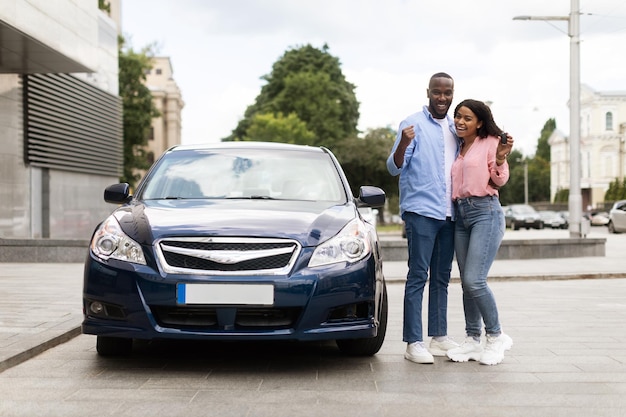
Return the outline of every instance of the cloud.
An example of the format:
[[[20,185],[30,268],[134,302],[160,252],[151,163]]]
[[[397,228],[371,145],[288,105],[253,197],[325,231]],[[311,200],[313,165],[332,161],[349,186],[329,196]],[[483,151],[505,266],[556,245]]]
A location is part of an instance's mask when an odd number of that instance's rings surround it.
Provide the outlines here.
[[[418,0],[299,0],[242,0],[230,2],[213,0],[125,0],[122,4],[123,32],[131,35],[136,48],[155,42],[161,47],[160,55],[170,56],[174,69],[174,78],[179,85],[186,105],[183,111],[183,139],[184,143],[216,141],[230,134],[263,85],[262,76],[271,72],[272,66],[288,49],[307,44],[320,47],[327,43],[331,54],[339,59],[348,81],[355,84],[361,115],[360,130],[385,126],[396,127],[403,118],[426,104],[425,90],[431,74],[445,70],[455,78],[455,103],[467,97],[491,101],[495,120],[516,138],[516,145],[526,154],[533,153],[541,129],[548,118],[556,118],[558,128],[567,134],[569,130],[569,40],[566,22],[512,21],[517,15],[568,16],[570,5],[568,0],[511,2],[497,0],[451,1],[430,4]],[[626,42],[626,4],[620,0],[580,0],[581,14],[581,81],[597,90],[626,90],[626,82],[623,77],[623,46]]]

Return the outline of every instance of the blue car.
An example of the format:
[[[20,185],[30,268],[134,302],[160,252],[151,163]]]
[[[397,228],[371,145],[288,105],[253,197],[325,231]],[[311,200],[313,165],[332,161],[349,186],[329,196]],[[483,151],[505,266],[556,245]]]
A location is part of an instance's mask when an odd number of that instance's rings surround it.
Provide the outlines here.
[[[263,340],[335,340],[340,352],[351,355],[372,355],[378,352],[384,340],[387,323],[387,295],[376,228],[361,217],[358,207],[381,207],[385,201],[384,191],[374,186],[360,186],[358,197],[354,197],[342,168],[327,148],[262,142],[225,142],[210,145],[182,145],[171,148],[155,163],[132,195],[128,184],[113,184],[104,191],[104,201],[119,205],[96,229],[92,237],[84,272],[82,333],[97,335],[97,353],[104,356],[130,353],[134,339]]]

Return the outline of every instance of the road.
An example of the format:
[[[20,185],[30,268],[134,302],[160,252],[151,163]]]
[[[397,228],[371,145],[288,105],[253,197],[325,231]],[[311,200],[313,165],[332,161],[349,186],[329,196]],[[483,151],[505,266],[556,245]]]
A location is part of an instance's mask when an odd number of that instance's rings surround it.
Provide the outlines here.
[[[178,342],[139,344],[132,355],[124,358],[99,358],[95,351],[95,337],[83,335],[47,351],[0,374],[0,417],[25,416],[197,416],[289,416],[394,416],[461,415],[466,417],[577,416],[626,416],[626,283],[625,279],[493,282],[491,286],[497,298],[505,331],[513,337],[515,344],[501,365],[490,367],[474,363],[454,363],[438,357],[434,365],[418,365],[403,359],[404,344],[401,340],[403,286],[399,283],[389,285],[390,316],[388,333],[381,352],[373,357],[353,358],[341,356],[333,343],[300,344],[294,343],[206,343]],[[460,284],[450,286],[449,334],[459,341],[464,336]]]

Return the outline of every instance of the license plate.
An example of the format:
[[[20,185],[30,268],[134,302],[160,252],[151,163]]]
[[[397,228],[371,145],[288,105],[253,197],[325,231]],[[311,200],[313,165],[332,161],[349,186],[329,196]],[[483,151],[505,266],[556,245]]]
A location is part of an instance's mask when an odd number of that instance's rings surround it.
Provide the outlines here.
[[[180,304],[194,304],[249,305],[273,305],[274,301],[274,286],[270,284],[191,284],[179,283],[177,287],[177,302]]]

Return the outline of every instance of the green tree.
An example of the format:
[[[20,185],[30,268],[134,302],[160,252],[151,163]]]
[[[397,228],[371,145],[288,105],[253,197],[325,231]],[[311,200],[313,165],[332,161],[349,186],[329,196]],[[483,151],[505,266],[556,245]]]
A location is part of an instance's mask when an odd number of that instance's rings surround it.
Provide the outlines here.
[[[385,189],[386,193],[398,194],[397,178],[391,177],[387,171],[386,160],[395,139],[395,131],[389,128],[368,129],[363,138],[353,137],[345,139],[332,149],[346,173],[354,194],[358,194],[358,187],[362,185],[374,185]]]
[[[550,148],[548,140],[552,133],[556,128],[556,124],[555,119],[550,119],[544,124],[537,142],[537,149],[534,157],[526,157],[518,150],[514,149],[508,157],[509,168],[510,174],[508,183],[500,190],[500,200],[503,205],[516,204],[523,203],[525,199],[525,188],[527,185],[528,191],[528,202],[545,202],[550,201]],[[527,164],[527,184],[525,184],[525,164]]]
[[[122,99],[123,106],[124,152],[123,173],[119,180],[134,186],[140,177],[139,171],[148,169],[150,165],[146,151],[147,139],[151,125],[152,118],[160,116],[159,112],[152,102],[152,95],[149,89],[145,86],[146,72],[152,68],[152,47],[147,47],[138,52],[125,45],[124,39],[120,36],[118,40],[119,48],[119,94]]]
[[[111,3],[104,0],[98,0],[98,6],[100,10],[107,12],[107,13],[110,17],[111,9]]]
[[[559,188],[555,194],[554,203],[567,203],[569,200],[569,189],[567,188]]]
[[[538,140],[536,154],[535,152],[535,157],[541,157],[546,161],[550,162],[551,158],[550,155],[550,146],[548,140],[556,128],[556,122],[554,118],[550,118],[544,125],[541,131],[541,135]]]
[[[529,160],[528,169],[528,196],[529,202],[550,202],[550,162],[541,157],[536,155],[535,157]]]
[[[524,156],[520,151],[514,148],[507,159],[509,166],[509,180],[499,191],[500,201],[502,205],[518,204],[524,202]]]
[[[626,176],[622,179],[616,178],[609,184],[609,187],[605,194],[604,198],[605,202],[613,202],[619,200],[626,199]]]
[[[294,112],[285,117],[281,112],[276,114],[266,113],[258,113],[253,116],[248,127],[244,140],[250,140],[273,142],[279,142],[297,144],[308,144],[312,142],[314,135],[307,127],[305,123],[300,120]]]
[[[537,147],[535,156],[528,161],[528,180],[529,202],[550,202],[550,162],[551,158],[550,153],[550,147],[548,140],[556,128],[556,122],[553,117],[544,124],[537,142]]]
[[[351,137],[340,142],[332,150],[344,169],[354,195],[358,195],[358,188],[363,185],[373,185],[382,188],[385,192],[387,197],[389,210],[394,213],[398,212],[398,199],[399,194],[398,187],[398,178],[389,175],[386,165],[386,161],[395,139],[396,133],[393,129],[387,127],[381,128],[369,129],[363,138]]]
[[[328,52],[328,46],[324,45],[321,50],[309,45],[288,50],[273,66],[271,74],[260,77],[267,82],[262,88],[254,103],[247,108],[244,116],[230,136],[222,140],[259,140],[248,132],[257,114],[289,115],[294,114],[306,125],[306,129],[315,135],[309,144],[331,147],[350,137],[356,137],[358,132],[359,105],[354,92],[355,86],[347,81],[342,73],[339,60]]]

